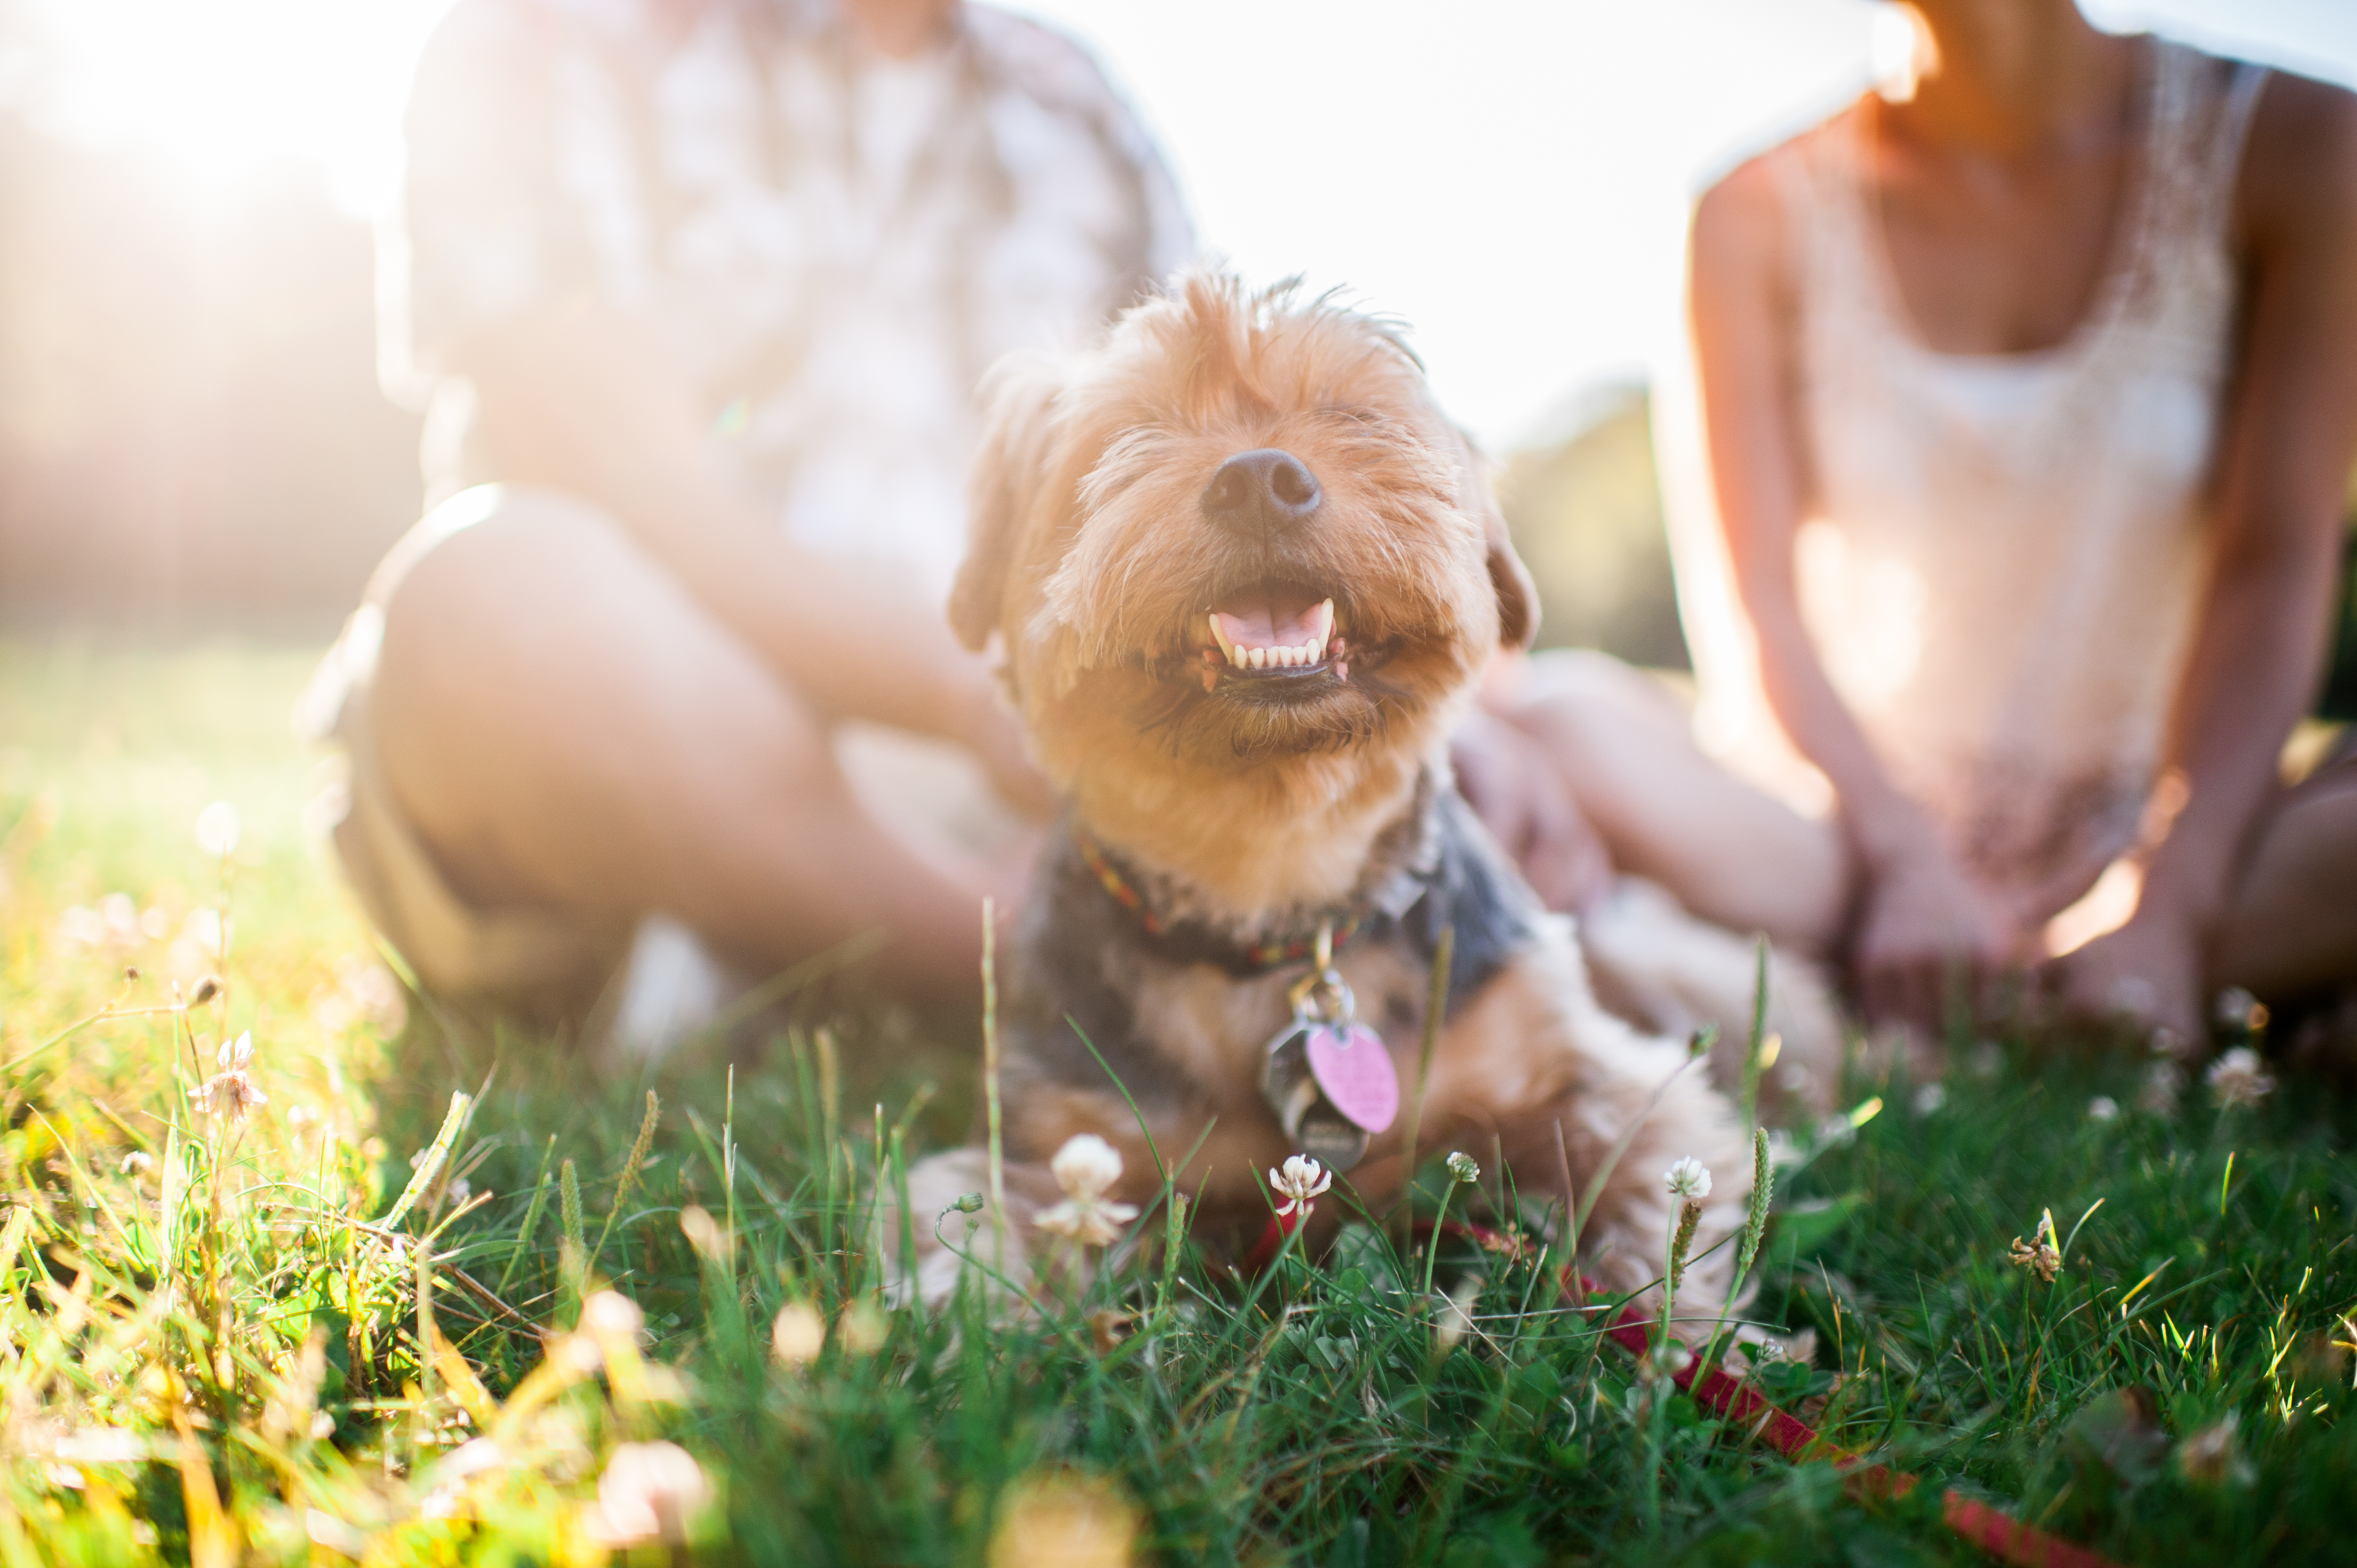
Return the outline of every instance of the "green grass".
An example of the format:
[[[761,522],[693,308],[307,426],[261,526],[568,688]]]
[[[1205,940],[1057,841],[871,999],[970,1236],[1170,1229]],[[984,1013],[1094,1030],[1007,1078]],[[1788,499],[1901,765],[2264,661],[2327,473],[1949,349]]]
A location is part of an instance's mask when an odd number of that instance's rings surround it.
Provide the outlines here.
[[[1889,1108],[1783,1174],[1751,1315],[1780,1330],[1814,1329],[1813,1360],[1770,1366],[1762,1380],[1835,1439],[1936,1482],[1895,1503],[1851,1498],[1830,1465],[1790,1463],[1700,1413],[1558,1304],[1534,1263],[1460,1249],[1437,1259],[1437,1289],[1479,1294],[1470,1334],[1420,1292],[1426,1262],[1359,1223],[1334,1254],[1245,1282],[1163,1249],[1159,1205],[1129,1263],[1066,1270],[1030,1315],[996,1321],[976,1292],[936,1314],[889,1305],[875,1198],[912,1156],[960,1132],[974,1099],[974,1019],[916,1024],[841,993],[804,1004],[805,1026],[748,1060],[690,1052],[644,1081],[591,1080],[560,1041],[463,1025],[415,1005],[397,1034],[382,1022],[367,933],[303,838],[313,765],[285,726],[308,653],[226,647],[169,652],[0,643],[0,1562],[572,1562],[601,1555],[592,1503],[659,1440],[697,1458],[714,1499],[681,1520],[686,1552],[706,1561],[949,1563],[1143,1561],[1310,1564],[1976,1562],[1938,1522],[1943,1486],[1986,1498],[2126,1563],[2342,1563],[2357,1552],[2357,1448],[2348,1318],[2357,1308],[2357,1183],[2348,1106],[2296,1079],[2257,1111],[2218,1111],[2197,1084],[2165,1115],[2136,1110],[2141,1069],[2125,1058],[2036,1058],[2025,1045],[1959,1056],[1942,1109],[1920,1112],[1909,1084],[1853,1082]],[[264,1104],[242,1125],[191,1113],[192,1049],[252,1030]],[[200,941],[224,869],[196,845],[194,819],[215,798],[241,808],[225,958]],[[392,1240],[383,1227],[457,1092],[478,1098]],[[2072,1245],[2051,1286],[2007,1262],[2049,1207]],[[104,1018],[41,1048],[90,1013],[158,1005],[216,966],[227,988],[201,1008]],[[826,1329],[814,1359],[781,1359],[771,1323],[785,1307]],[[99,903],[115,892],[155,918],[107,938]],[[601,1283],[637,1304],[640,1334],[602,1297],[576,1329]],[[651,1089],[662,1115],[635,1165]],[[2150,1390],[2151,1426],[2116,1391]]]

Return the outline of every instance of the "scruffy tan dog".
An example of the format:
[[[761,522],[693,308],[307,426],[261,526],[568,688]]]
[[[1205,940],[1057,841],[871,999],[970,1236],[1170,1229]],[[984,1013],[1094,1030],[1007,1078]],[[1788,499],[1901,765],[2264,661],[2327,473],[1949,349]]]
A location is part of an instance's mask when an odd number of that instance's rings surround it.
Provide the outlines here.
[[[1582,1236],[1590,1268],[1611,1288],[1634,1289],[1662,1275],[1673,1208],[1665,1168],[1697,1155],[1717,1179],[1695,1251],[1710,1247],[1739,1214],[1749,1169],[1736,1118],[1679,1043],[1640,1035],[1594,1001],[1569,922],[1545,913],[1454,790],[1448,736],[1487,660],[1532,632],[1532,593],[1468,445],[1433,403],[1416,361],[1391,327],[1286,287],[1253,295],[1231,276],[1197,272],[1124,317],[1103,348],[1081,362],[1004,367],[974,485],[974,536],[951,607],[957,631],[974,648],[1003,637],[1006,677],[1041,767],[1070,794],[1071,819],[1044,860],[1010,957],[1002,1014],[1009,1228],[1037,1253],[1032,1219],[1059,1196],[1047,1162],[1072,1134],[1098,1133],[1124,1156],[1118,1199],[1146,1202],[1159,1182],[1137,1122],[1089,1044],[1135,1099],[1166,1162],[1195,1153],[1178,1185],[1200,1195],[1195,1233],[1243,1245],[1264,1231],[1273,1206],[1264,1173],[1302,1149],[1340,1166],[1371,1206],[1399,1195],[1433,957],[1443,928],[1454,931],[1447,1015],[1422,1103],[1419,1150],[1503,1156],[1525,1196],[1584,1186],[1624,1133],[1643,1118]],[[979,1150],[925,1162],[910,1181],[925,1294],[949,1290],[961,1264],[932,1238],[934,1216],[985,1182]],[[1707,1317],[1727,1284],[1725,1251],[1690,1273],[1679,1300]],[[1321,940],[1346,990],[1315,983]],[[1338,1192],[1319,1206],[1316,1228],[1346,1212]]]

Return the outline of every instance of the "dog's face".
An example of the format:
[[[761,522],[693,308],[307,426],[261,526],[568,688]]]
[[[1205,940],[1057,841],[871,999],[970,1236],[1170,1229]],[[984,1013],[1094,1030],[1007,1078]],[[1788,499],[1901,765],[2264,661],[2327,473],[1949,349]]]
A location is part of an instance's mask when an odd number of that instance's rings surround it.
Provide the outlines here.
[[[951,607],[959,634],[977,650],[998,631],[1039,761],[1095,822],[1122,800],[1146,811],[1238,782],[1278,793],[1266,805],[1333,803],[1374,775],[1397,774],[1434,752],[1449,714],[1499,643],[1528,639],[1531,594],[1467,444],[1433,404],[1417,365],[1392,332],[1364,317],[1280,289],[1254,296],[1230,277],[1196,273],[1124,317],[1103,350],[1073,367],[1021,367],[1001,377],[975,480],[974,537]]]

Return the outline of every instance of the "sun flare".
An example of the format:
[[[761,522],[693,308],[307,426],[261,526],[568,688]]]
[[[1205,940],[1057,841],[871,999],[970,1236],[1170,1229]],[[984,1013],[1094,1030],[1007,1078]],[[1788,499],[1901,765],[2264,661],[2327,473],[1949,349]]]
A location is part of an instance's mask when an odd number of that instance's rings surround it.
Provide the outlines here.
[[[341,201],[370,208],[388,197],[397,177],[399,113],[417,49],[451,0],[38,0],[36,21],[51,66],[34,97],[35,110],[53,132],[85,144],[137,145],[160,153],[201,182],[224,184],[271,164],[294,160],[323,169]]]

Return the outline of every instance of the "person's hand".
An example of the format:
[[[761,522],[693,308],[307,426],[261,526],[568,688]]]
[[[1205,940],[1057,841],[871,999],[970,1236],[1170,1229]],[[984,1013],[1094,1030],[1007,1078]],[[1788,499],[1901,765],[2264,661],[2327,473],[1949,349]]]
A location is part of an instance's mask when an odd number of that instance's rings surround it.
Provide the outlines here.
[[[1862,1004],[1871,1020],[1905,1022],[1937,1034],[1943,1029],[1952,1001],[1980,1008],[1991,984],[2011,955],[2011,934],[1996,905],[1925,830],[1868,864],[1863,913],[1851,954]]]
[[[1562,777],[1537,743],[1504,721],[1478,709],[1459,726],[1451,745],[1458,786],[1482,822],[1550,909],[1566,912],[1585,908],[1609,888],[1614,872],[1606,847],[1574,801]]]
[[[2087,1017],[2127,1022],[2148,1032],[2155,1048],[2176,1056],[2200,1048],[2205,1037],[2202,983],[2204,946],[2199,921],[2165,895],[2144,897],[2135,914],[2125,925],[2043,966],[2040,978],[2067,1012]]]

